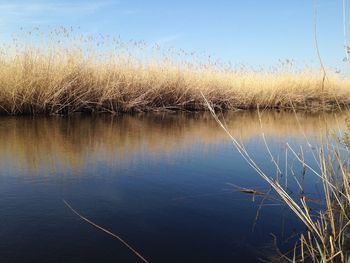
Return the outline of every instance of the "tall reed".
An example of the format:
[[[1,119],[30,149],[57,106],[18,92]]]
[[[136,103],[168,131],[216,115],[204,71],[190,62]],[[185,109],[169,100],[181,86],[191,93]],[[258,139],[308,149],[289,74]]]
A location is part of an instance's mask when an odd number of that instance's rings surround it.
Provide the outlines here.
[[[4,43],[0,48],[0,113],[12,115],[25,114],[68,114],[76,112],[125,112],[171,110],[207,110],[201,94],[202,92],[215,109],[245,109],[266,108],[291,109],[293,104],[296,109],[316,111],[321,110],[332,110],[348,106],[350,102],[350,80],[330,73],[323,87],[323,82],[318,71],[310,69],[294,70],[289,60],[279,67],[268,70],[256,70],[245,67],[231,67],[216,61],[199,59],[190,54],[183,55],[184,52],[166,51],[157,46],[148,46],[142,42],[123,42],[119,39],[103,37],[92,37],[76,36],[68,29],[62,28],[45,35],[38,29],[28,33],[23,32],[9,44]]]
[[[303,152],[299,153],[286,142],[287,149],[301,165],[305,169],[309,170],[315,177],[321,180],[323,188],[323,195],[320,200],[322,204],[318,209],[313,210],[308,198],[305,194],[298,197],[292,196],[289,192],[286,186],[281,184],[278,178],[265,173],[261,167],[256,163],[244,146],[229,130],[224,123],[218,116],[208,100],[204,97],[208,107],[217,122],[230,138],[233,144],[244,159],[275,191],[281,199],[293,212],[307,228],[307,232],[301,233],[299,239],[294,248],[291,252],[284,254],[280,253],[278,257],[269,260],[276,262],[310,262],[321,263],[332,262],[337,263],[350,262],[350,233],[349,229],[350,223],[350,141],[350,124],[348,127],[349,132],[347,132],[322,139],[319,147],[310,144],[306,137],[305,138],[308,146],[316,162],[316,166],[312,165],[305,161]],[[264,133],[262,133],[262,137],[265,143],[269,156],[278,170],[281,171],[279,165],[270,150],[265,138]]]

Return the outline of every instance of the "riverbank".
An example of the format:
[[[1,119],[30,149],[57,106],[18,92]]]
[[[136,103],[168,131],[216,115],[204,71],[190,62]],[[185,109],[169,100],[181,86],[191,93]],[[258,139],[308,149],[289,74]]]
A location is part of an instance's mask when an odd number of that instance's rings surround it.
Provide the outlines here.
[[[243,69],[224,68],[211,64],[196,66],[186,63],[172,63],[168,61],[144,63],[132,58],[114,54],[104,54],[103,59],[75,48],[23,48],[8,51],[1,47],[0,58],[0,113],[5,115],[70,114],[76,112],[108,112],[112,113],[125,112],[170,111],[199,111],[208,109],[203,96],[217,109],[226,110],[266,108],[271,109],[293,109],[311,111],[328,111],[346,107],[350,105],[350,80],[339,77],[335,74],[328,74],[324,81],[322,73],[308,69],[298,71],[277,69],[268,71]]]

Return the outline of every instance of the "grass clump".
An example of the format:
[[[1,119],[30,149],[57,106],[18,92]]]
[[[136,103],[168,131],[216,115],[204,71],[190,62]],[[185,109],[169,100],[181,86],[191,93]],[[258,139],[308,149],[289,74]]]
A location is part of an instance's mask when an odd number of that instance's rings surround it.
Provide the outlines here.
[[[294,195],[289,191],[288,186],[283,184],[280,180],[281,175],[287,176],[287,171],[284,175],[277,159],[273,156],[263,132],[262,135],[269,157],[276,167],[278,172],[276,178],[266,173],[262,169],[251,156],[244,146],[228,129],[226,125],[219,118],[207,100],[207,105],[215,119],[231,139],[233,144],[244,159],[257,173],[260,177],[264,179],[275,192],[283,203],[287,206],[304,225],[307,231],[301,233],[298,240],[295,245],[294,249],[284,254],[277,249],[278,256],[269,258],[268,262],[286,262],[341,263],[350,262],[350,145],[349,134],[350,124],[348,124],[348,130],[341,134],[331,134],[319,140],[320,144],[312,144],[305,135],[307,149],[301,148],[299,152],[286,142],[286,155],[291,155],[300,165],[303,169],[300,180],[293,176],[300,188],[300,194]],[[306,171],[314,176],[315,181],[320,180],[322,187],[320,198],[316,201],[313,197],[309,197],[302,184]],[[306,153],[311,153],[315,164],[308,163],[304,158]],[[294,168],[287,166],[285,170],[289,168],[292,172]],[[314,204],[315,200],[317,205]]]
[[[24,31],[20,40],[15,38],[10,45],[4,44],[0,49],[0,113],[12,115],[27,114],[68,114],[76,112],[129,112],[171,110],[207,110],[201,92],[214,108],[225,110],[238,109],[254,109],[258,107],[276,109],[295,109],[315,111],[336,109],[350,105],[350,81],[330,74],[323,84],[321,73],[309,69],[296,71],[283,67],[266,71],[224,66],[218,62],[198,60],[190,54],[182,61],[183,55],[172,51],[164,52],[157,46],[151,47],[141,42],[124,43],[117,39],[111,39],[87,37],[73,37],[69,30],[63,28],[59,30],[51,32],[48,37],[42,37],[42,33],[37,32],[40,41],[29,41]]]

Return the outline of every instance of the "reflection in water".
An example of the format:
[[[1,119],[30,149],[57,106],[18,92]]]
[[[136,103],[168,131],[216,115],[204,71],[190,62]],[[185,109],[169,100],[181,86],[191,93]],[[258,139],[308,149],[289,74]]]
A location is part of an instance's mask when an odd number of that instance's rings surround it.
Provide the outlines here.
[[[240,193],[232,185],[251,187],[264,192],[268,191],[266,184],[242,159],[234,149],[226,135],[208,113],[185,114],[148,114],[113,116],[89,116],[18,118],[1,117],[0,122],[0,247],[1,262],[113,262],[134,263],[136,259],[125,247],[80,220],[61,202],[66,199],[87,218],[119,235],[140,251],[151,262],[184,263],[191,262],[255,262],[262,257],[260,248],[268,246],[271,241],[269,233],[275,233],[282,251],[289,250],[295,243],[290,237],[304,227],[297,218],[277,202],[266,201],[263,211],[259,210],[262,197],[256,196],[253,203],[250,195]],[[291,139],[297,142],[305,135],[312,138],[325,135],[328,129],[343,129],[345,114],[337,116],[330,114],[314,115],[266,112],[261,117],[262,129],[256,112],[225,113],[225,120],[231,133],[245,142],[247,147],[268,174],[275,174],[276,170],[266,152],[264,144],[255,138],[263,131],[274,152],[279,152],[281,144]],[[317,193],[315,176],[305,173],[302,180],[308,193]],[[288,181],[288,189],[298,195],[298,186],[291,177]],[[259,222],[255,224],[258,209],[260,213]],[[292,164],[296,171],[302,170],[300,166]]]
[[[209,145],[225,142],[227,136],[219,127],[209,113],[195,113],[193,114],[149,114],[112,116],[106,115],[94,117],[80,116],[39,118],[16,118],[4,117],[0,118],[0,165],[8,165],[11,161],[22,169],[34,172],[40,168],[52,169],[65,167],[79,171],[88,158],[92,160],[95,156],[100,160],[119,162],[130,160],[131,155],[144,154],[150,157],[160,155],[170,155],[175,151],[185,151],[196,144]],[[257,112],[231,112],[224,115],[227,126],[233,135],[244,141],[256,136],[260,136],[262,130],[267,137],[279,138],[288,137],[314,136],[325,135],[328,129],[343,129],[345,114],[313,114],[278,112],[264,112],[261,116],[262,129]]]

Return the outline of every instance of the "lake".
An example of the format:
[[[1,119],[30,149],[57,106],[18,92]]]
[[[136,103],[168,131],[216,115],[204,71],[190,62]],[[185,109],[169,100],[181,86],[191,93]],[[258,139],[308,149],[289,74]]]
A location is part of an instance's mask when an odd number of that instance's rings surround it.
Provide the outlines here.
[[[224,132],[209,113],[147,113],[130,115],[104,115],[90,116],[82,115],[42,117],[0,117],[0,262],[142,262],[121,242],[84,221],[75,214],[62,202],[63,198],[83,216],[121,237],[150,262],[158,263],[215,262],[256,262],[275,253],[274,236],[281,251],[286,251],[292,248],[298,232],[306,229],[291,212],[278,200],[265,181],[260,178],[244,160]],[[343,130],[346,114],[323,114],[275,112],[263,112],[260,123],[257,112],[230,112],[223,116],[230,132],[246,146],[247,150],[265,172],[273,177],[277,176],[293,195],[300,194],[300,183],[309,195],[318,198],[322,184],[308,170],[303,175],[301,165],[290,152],[286,154],[286,142],[298,152],[304,151],[304,158],[313,165],[312,151],[331,130]],[[261,134],[264,134],[268,146],[281,170],[280,175],[269,155]],[[268,195],[253,195],[239,190],[243,188],[249,188]],[[292,169],[286,174],[286,162]]]

